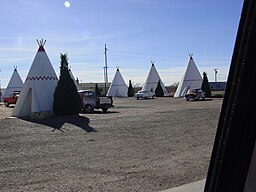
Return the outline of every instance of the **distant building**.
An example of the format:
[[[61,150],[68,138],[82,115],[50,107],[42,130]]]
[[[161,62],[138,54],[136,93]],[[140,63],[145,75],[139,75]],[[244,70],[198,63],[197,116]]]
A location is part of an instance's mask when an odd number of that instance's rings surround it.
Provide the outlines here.
[[[81,83],[79,84],[81,89],[84,90],[95,90],[95,85],[96,83],[91,82],[89,83]],[[169,95],[169,96],[173,96],[175,92],[177,87],[175,86],[165,86],[166,89]],[[105,83],[97,83],[98,85],[98,87],[102,95],[106,94],[105,93]],[[134,87],[134,89],[135,93],[136,93],[143,88],[141,86],[137,87],[138,86]],[[107,83],[106,88],[108,92],[108,90],[111,84],[111,82]]]
[[[177,89],[177,86],[171,85],[169,86],[165,86],[167,91],[170,97],[171,95],[173,97]]]
[[[209,82],[209,84],[212,92],[213,91],[221,91],[226,89],[226,86],[227,82]]]
[[[80,85],[81,90],[95,90],[95,85],[96,83],[89,82],[91,83],[82,83],[78,84]],[[111,84],[111,82],[110,82],[106,84],[106,91],[105,88],[105,83],[98,83],[97,82],[99,90],[101,94],[101,95],[105,95],[109,88]]]

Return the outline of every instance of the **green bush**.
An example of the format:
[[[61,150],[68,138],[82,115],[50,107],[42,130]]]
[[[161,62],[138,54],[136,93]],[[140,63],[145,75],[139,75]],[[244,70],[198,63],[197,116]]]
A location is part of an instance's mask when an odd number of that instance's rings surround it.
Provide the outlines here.
[[[164,94],[161,84],[159,79],[155,92],[156,97],[163,97],[164,95]]]
[[[207,97],[211,97],[211,91],[208,80],[206,72],[203,72],[203,80],[201,88],[203,92],[204,91],[205,92],[205,96]]]
[[[131,80],[129,80],[128,94],[127,92],[128,97],[133,97],[134,95],[134,89],[132,85]]]
[[[101,93],[98,87],[98,84],[96,82],[95,87],[95,93],[98,97],[99,95],[100,97]]]
[[[53,111],[55,115],[60,116],[65,116],[76,115],[80,112],[81,108],[81,99],[76,87],[74,81],[70,75],[68,65],[68,61],[67,54],[61,54],[60,57],[61,61],[60,72],[60,76],[57,85],[55,89],[53,107]]]

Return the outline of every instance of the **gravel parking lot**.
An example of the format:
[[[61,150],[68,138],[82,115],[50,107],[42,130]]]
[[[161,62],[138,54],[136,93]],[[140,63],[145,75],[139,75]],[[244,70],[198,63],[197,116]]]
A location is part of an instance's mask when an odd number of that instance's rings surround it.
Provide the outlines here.
[[[91,114],[82,114],[70,117],[56,117],[51,119],[36,121],[31,121],[24,119],[10,118],[13,108],[6,108],[2,102],[0,106],[0,187],[1,191],[99,191],[140,191],[144,192],[159,191],[205,178],[207,173],[212,148],[222,102],[220,98],[209,99],[204,101],[192,101],[188,102],[181,98],[168,97],[148,100],[137,100],[133,98],[114,98],[115,107],[110,109],[106,114],[99,110]]]

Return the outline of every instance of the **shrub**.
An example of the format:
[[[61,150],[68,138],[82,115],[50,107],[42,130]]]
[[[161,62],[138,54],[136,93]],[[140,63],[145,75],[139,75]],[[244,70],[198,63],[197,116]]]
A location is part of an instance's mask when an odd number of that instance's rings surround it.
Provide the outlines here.
[[[131,80],[129,80],[128,95],[127,93],[128,97],[133,97],[134,95],[134,89],[132,85]]]
[[[76,87],[74,81],[70,75],[68,65],[68,61],[67,54],[61,54],[60,57],[61,61],[60,72],[60,76],[55,89],[53,107],[53,111],[55,115],[69,116],[70,115],[76,115],[80,112],[81,108],[81,99]]]
[[[156,97],[163,97],[164,95],[164,94],[161,84],[159,79],[155,92]]]
[[[98,97],[99,95],[100,97],[101,93],[98,87],[98,84],[96,82],[95,87],[95,93]]]
[[[211,91],[208,80],[206,72],[203,72],[203,80],[201,88],[203,92],[204,91],[205,92],[205,96],[207,97],[211,97]]]

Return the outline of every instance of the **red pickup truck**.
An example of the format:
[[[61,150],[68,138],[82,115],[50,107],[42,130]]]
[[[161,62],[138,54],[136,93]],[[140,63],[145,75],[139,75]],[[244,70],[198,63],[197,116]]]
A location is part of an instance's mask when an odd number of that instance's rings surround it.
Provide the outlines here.
[[[11,104],[16,104],[17,101],[20,93],[20,91],[14,91],[10,96],[3,99],[3,101],[6,107],[7,107]]]

